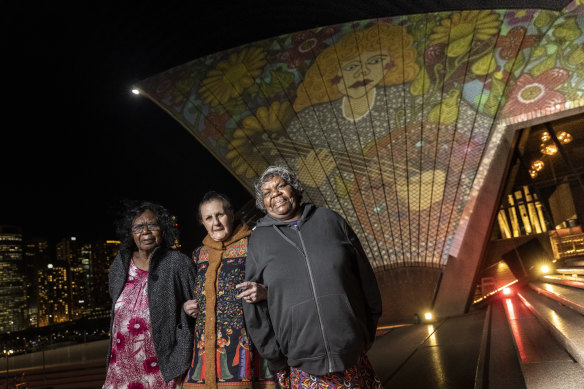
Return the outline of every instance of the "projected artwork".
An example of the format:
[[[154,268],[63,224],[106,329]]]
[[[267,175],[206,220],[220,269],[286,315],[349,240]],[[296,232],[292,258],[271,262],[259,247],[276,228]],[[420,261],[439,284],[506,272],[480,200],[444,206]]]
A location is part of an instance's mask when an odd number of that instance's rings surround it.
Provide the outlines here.
[[[305,199],[341,212],[357,232],[374,267],[423,266],[444,267],[465,205],[481,182],[481,170],[498,161],[490,161],[486,150],[499,139],[492,135],[503,126],[581,106],[584,87],[584,13],[576,1],[562,12],[542,10],[491,10],[444,12],[357,21],[275,37],[199,58],[142,81],[136,87],[180,122],[251,192],[254,181],[269,164],[283,164],[297,171],[306,188]]]

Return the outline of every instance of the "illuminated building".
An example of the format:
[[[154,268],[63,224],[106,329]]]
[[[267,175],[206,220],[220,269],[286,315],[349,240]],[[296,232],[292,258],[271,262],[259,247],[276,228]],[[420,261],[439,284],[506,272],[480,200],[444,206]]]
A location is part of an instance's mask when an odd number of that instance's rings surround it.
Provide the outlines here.
[[[38,283],[39,303],[39,316],[38,325],[42,326],[69,321],[70,317],[70,293],[67,273],[67,269],[64,262],[57,262],[53,263],[48,263],[43,269],[39,270],[37,279]]]
[[[83,313],[86,299],[86,279],[84,270],[82,264],[80,245],[75,237],[61,239],[56,246],[56,260],[64,264],[67,271],[67,278],[69,294],[69,298],[68,302],[70,319],[74,319]]]
[[[48,241],[44,238],[26,238],[24,245],[24,270],[23,274],[25,286],[27,313],[28,326],[38,326],[38,308],[39,304],[38,293],[38,281],[37,277],[38,271],[51,262],[48,253]]]
[[[21,329],[25,327],[25,312],[26,310],[24,280],[22,274],[23,263],[22,232],[20,228],[15,226],[0,226],[0,305],[2,308],[0,311],[0,332],[9,332]]]

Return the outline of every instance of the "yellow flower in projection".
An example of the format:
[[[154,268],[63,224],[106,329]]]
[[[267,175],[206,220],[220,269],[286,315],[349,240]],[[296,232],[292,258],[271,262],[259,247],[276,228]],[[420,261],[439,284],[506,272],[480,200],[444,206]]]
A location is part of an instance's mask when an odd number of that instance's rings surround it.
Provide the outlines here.
[[[235,130],[228,146],[229,152],[225,155],[229,159],[237,174],[244,175],[248,178],[256,176],[264,170],[268,165],[267,160],[262,156],[267,154],[270,143],[264,144],[266,150],[259,150],[257,146],[262,146],[262,139],[263,135],[282,131],[286,123],[288,123],[293,113],[289,101],[281,103],[277,102],[272,103],[269,108],[265,107],[260,107],[256,112],[255,116],[249,116],[243,119],[241,127]]]
[[[473,10],[467,11],[453,12],[450,18],[442,20],[440,24],[433,29],[433,33],[430,36],[430,44],[448,44],[446,52],[447,56],[454,57],[464,54],[469,51],[473,40],[480,40],[484,41],[498,33],[500,24],[499,15],[489,10]]]
[[[475,74],[480,75],[486,75],[492,72],[496,69],[497,64],[494,57],[494,54],[491,52],[485,55],[474,63],[471,67],[471,71]]]
[[[203,102],[208,103],[212,106],[220,104],[224,104],[232,98],[241,95],[244,89],[254,84],[254,79],[261,74],[263,68],[266,63],[266,54],[261,48],[255,47],[246,47],[240,51],[233,53],[225,60],[220,61],[213,69],[208,72],[200,87],[199,92]]]
[[[445,124],[449,125],[454,123],[457,120],[459,112],[458,105],[460,98],[460,90],[453,89],[448,92],[447,96],[443,98],[442,102],[433,107],[428,116],[428,120],[431,122]]]

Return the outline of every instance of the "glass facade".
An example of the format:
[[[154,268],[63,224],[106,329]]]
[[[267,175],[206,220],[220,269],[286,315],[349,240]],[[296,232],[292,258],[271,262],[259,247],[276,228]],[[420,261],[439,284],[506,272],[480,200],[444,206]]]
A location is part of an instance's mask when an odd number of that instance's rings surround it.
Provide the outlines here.
[[[5,226],[0,226],[0,305],[2,308],[0,311],[0,332],[9,332],[22,329],[25,325],[26,311],[26,297],[24,285],[23,268],[23,243],[21,230],[17,227]]]

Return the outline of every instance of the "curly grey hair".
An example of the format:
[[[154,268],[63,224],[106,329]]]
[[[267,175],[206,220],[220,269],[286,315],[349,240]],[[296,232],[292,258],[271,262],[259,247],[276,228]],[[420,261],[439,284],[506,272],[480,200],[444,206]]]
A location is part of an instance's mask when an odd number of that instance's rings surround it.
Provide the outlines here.
[[[260,210],[266,212],[266,208],[263,201],[262,188],[263,184],[270,180],[274,177],[277,176],[281,177],[284,181],[292,187],[300,205],[304,190],[302,185],[295,173],[284,167],[275,165],[273,166],[269,166],[262,174],[255,185],[256,207]]]

